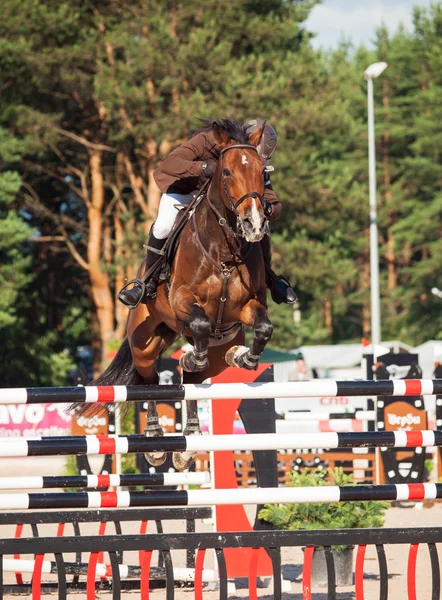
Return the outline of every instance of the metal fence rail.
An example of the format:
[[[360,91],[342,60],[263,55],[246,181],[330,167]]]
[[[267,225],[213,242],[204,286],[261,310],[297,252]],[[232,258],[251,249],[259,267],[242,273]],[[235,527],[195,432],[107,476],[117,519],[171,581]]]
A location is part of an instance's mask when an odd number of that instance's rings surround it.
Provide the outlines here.
[[[274,582],[274,599],[280,600],[282,596],[280,549],[284,547],[306,547],[303,572],[303,600],[311,600],[310,572],[313,547],[321,546],[325,548],[328,580],[328,600],[336,600],[334,566],[330,547],[337,545],[359,545],[355,572],[356,600],[363,599],[363,568],[366,545],[376,545],[380,578],[380,600],[388,600],[388,568],[384,546],[395,544],[410,544],[406,569],[409,598],[417,597],[415,580],[417,551],[419,544],[428,545],[432,579],[432,591],[431,600],[437,600],[440,596],[440,571],[436,543],[442,543],[442,528],[411,528],[407,529],[362,529],[307,531],[258,531],[238,533],[207,533],[144,535],[109,535],[105,537],[28,538],[9,540],[0,540],[0,559],[18,554],[36,555],[36,562],[43,561],[44,555],[53,554],[57,568],[58,596],[62,600],[66,599],[68,588],[66,578],[67,564],[62,556],[67,553],[90,552],[97,557],[100,552],[106,552],[109,556],[111,582],[107,582],[106,588],[112,591],[113,600],[119,600],[125,585],[120,576],[119,555],[122,551],[141,551],[141,575],[139,585],[143,593],[150,584],[150,553],[155,550],[162,552],[165,561],[166,595],[167,600],[174,600],[174,570],[171,551],[184,549],[196,552],[195,589],[202,590],[204,551],[214,549],[217,557],[220,580],[219,595],[221,600],[227,600],[227,584],[226,565],[223,550],[227,548],[264,548],[271,558]],[[86,585],[87,597],[93,599],[97,586],[94,576],[88,577]],[[250,597],[256,597],[256,584],[252,560],[249,584]],[[0,600],[4,593],[3,576],[0,560]],[[41,574],[36,572],[33,578],[33,586],[41,582]]]

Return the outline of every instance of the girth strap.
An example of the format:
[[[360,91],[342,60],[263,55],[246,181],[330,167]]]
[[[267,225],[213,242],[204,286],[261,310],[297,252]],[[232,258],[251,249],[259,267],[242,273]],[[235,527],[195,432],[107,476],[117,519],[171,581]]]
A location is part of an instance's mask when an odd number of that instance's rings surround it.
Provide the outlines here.
[[[221,334],[221,328],[223,320],[223,316],[227,299],[227,286],[232,272],[236,266],[236,265],[230,269],[226,269],[220,273],[223,278],[223,282],[222,291],[219,304],[215,329],[213,333],[213,337],[220,338]]]

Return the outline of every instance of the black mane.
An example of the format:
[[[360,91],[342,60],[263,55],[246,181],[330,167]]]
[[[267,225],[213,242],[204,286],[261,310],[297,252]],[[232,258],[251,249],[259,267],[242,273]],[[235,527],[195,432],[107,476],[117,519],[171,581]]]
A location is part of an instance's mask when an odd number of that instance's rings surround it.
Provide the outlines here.
[[[247,144],[250,136],[247,125],[240,122],[235,118],[231,117],[224,117],[226,118],[210,119],[204,120],[202,128],[197,133],[201,131],[210,131],[215,123],[220,128],[229,136],[229,138],[241,144]]]

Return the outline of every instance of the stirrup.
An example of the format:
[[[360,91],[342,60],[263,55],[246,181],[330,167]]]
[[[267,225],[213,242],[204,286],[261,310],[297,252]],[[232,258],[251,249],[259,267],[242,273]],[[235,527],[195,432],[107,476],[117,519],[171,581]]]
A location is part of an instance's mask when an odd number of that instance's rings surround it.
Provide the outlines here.
[[[134,278],[125,284],[119,292],[117,297],[120,302],[131,310],[136,309],[143,300],[145,296],[146,283],[138,278]],[[138,284],[142,288],[142,292],[140,298],[136,304],[128,304],[125,300],[122,294],[129,286],[134,284]]]

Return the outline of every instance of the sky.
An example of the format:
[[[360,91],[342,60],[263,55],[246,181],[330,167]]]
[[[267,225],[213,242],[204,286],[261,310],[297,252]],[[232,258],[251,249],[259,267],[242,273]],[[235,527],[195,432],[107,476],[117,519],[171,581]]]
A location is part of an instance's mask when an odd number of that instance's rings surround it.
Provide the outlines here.
[[[412,7],[416,5],[429,6],[432,0],[323,0],[323,3],[314,7],[307,21],[307,28],[318,35],[313,39],[313,46],[326,48],[335,47],[342,38],[351,39],[355,45],[363,44],[372,48],[371,41],[374,37],[375,29],[384,22],[391,32],[395,31],[401,21],[407,29],[412,30]]]

